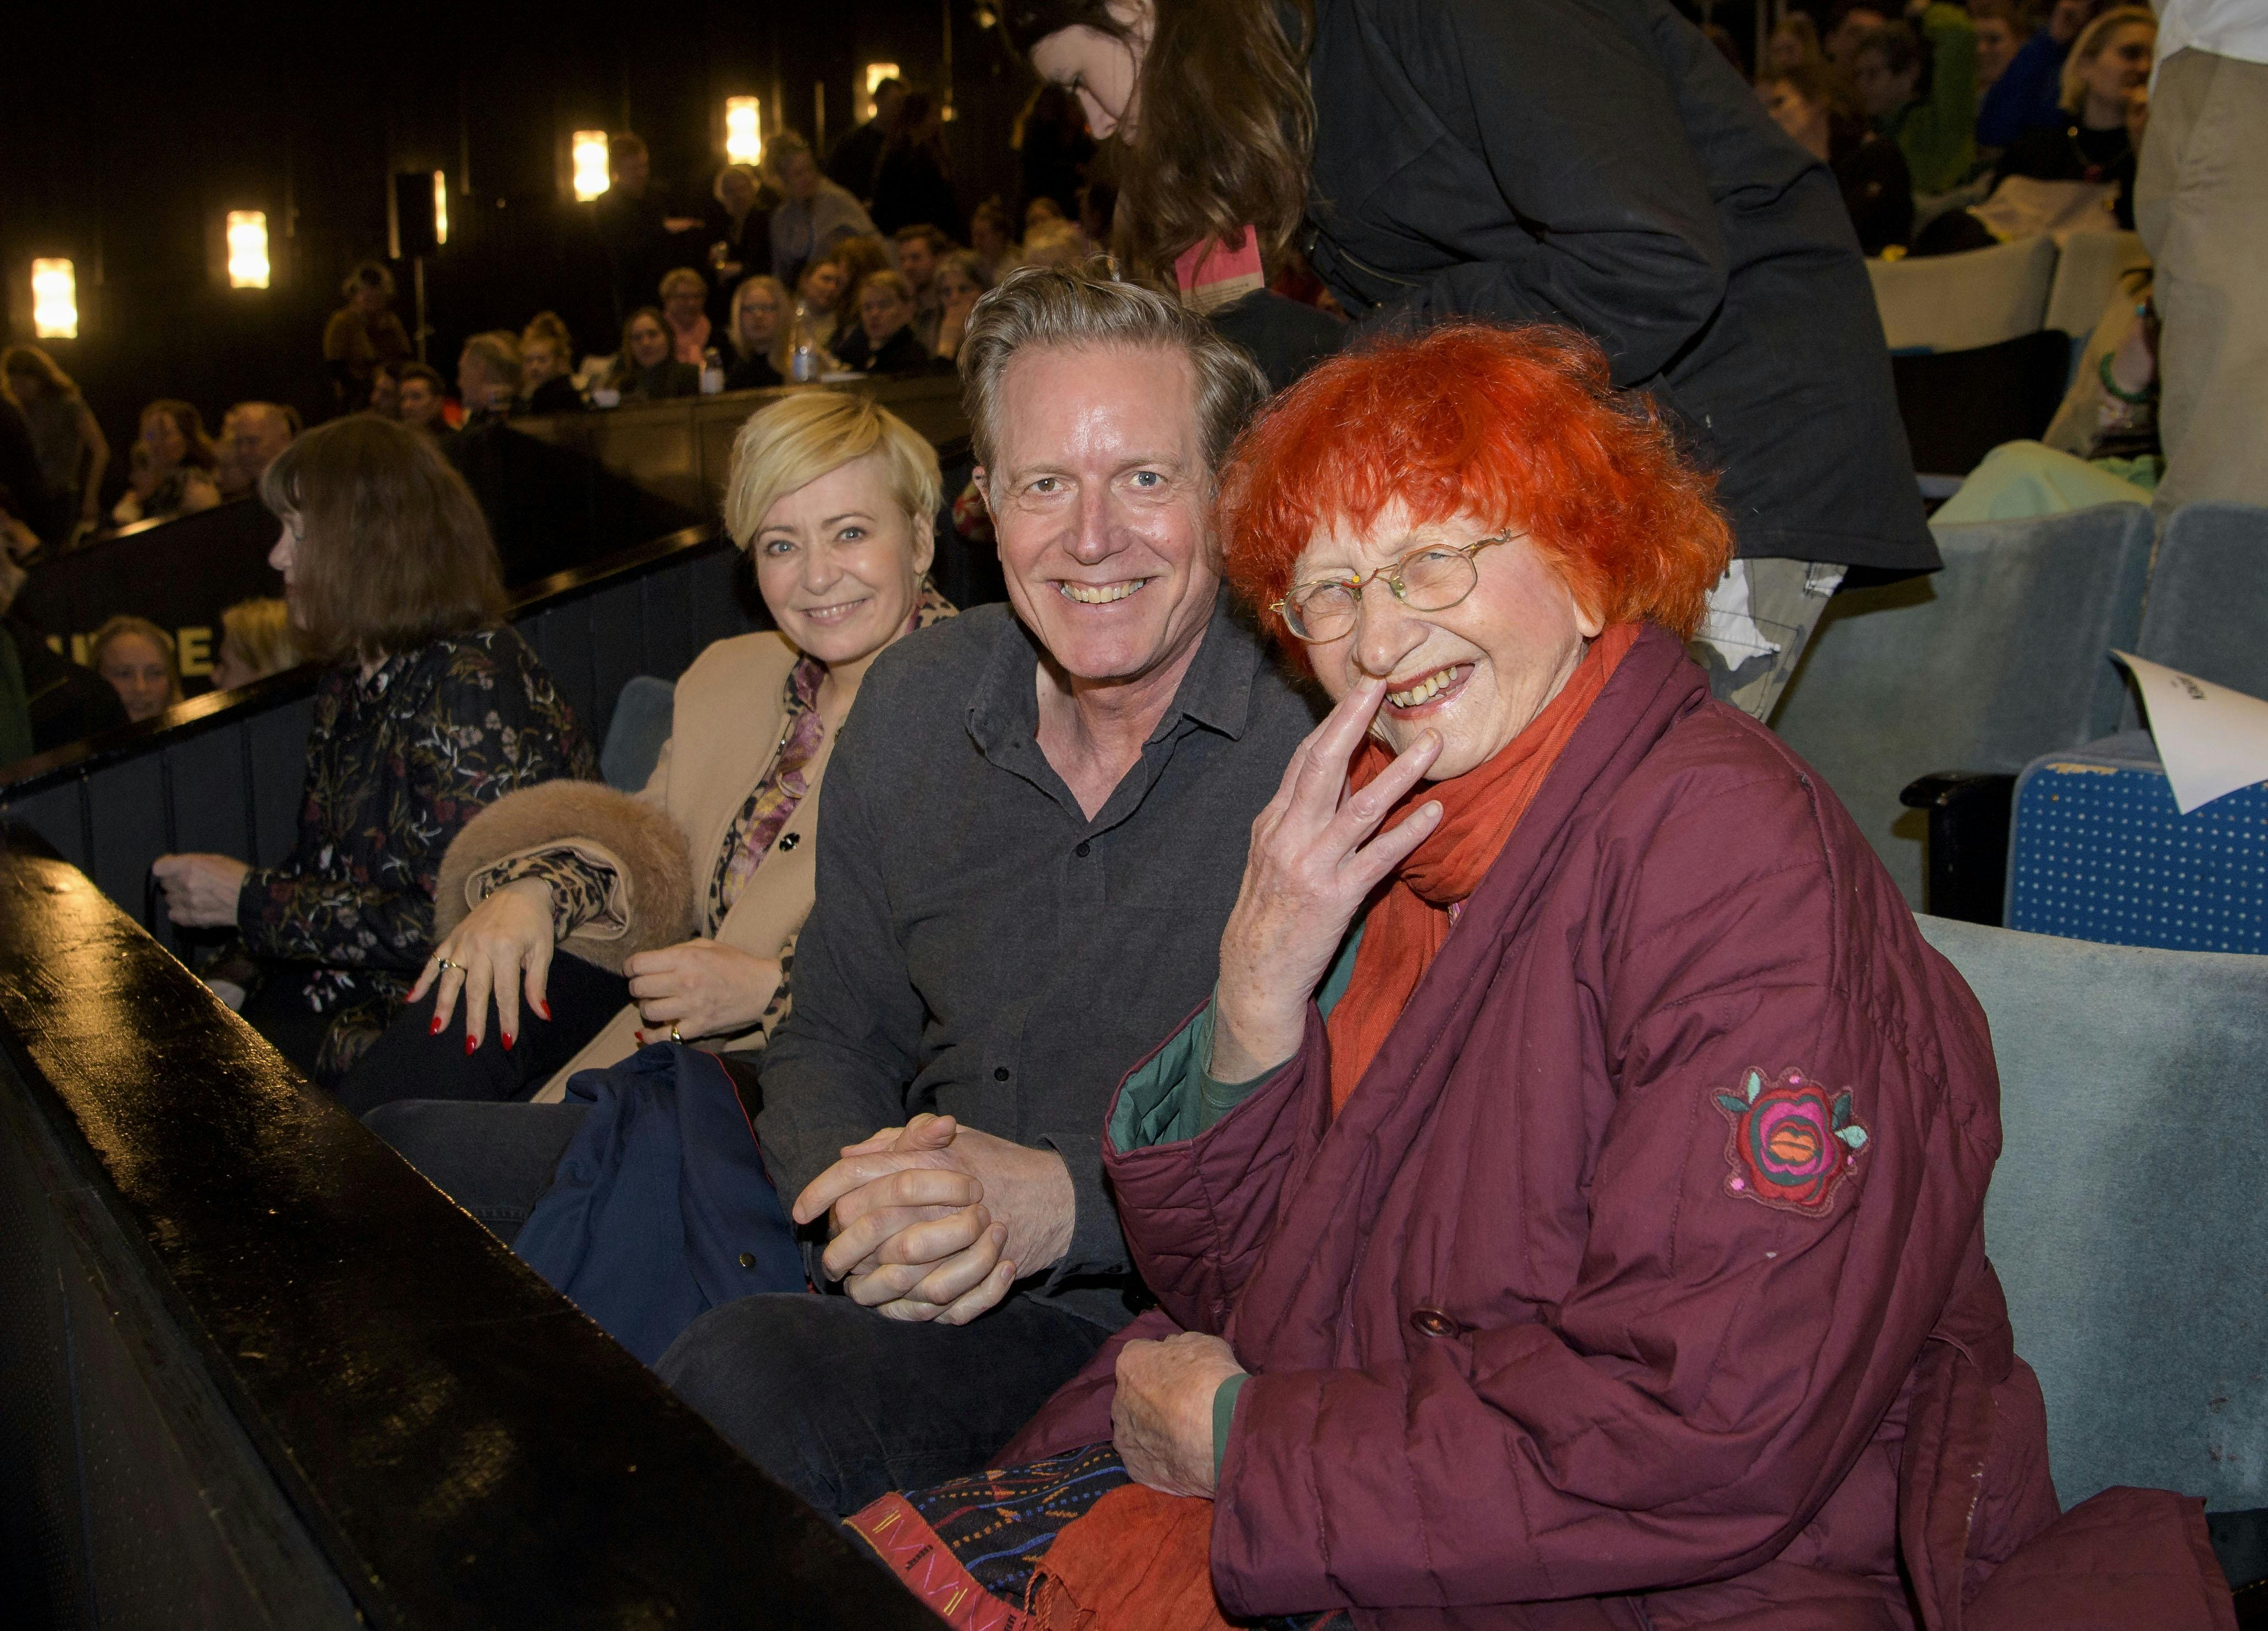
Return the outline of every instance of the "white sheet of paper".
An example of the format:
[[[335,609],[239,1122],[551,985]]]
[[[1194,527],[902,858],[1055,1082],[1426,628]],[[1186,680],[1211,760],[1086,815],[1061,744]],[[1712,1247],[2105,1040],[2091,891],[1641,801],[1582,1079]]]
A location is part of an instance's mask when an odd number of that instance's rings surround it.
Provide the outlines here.
[[[2122,652],[2113,652],[2137,680],[2147,721],[2180,812],[2185,815],[2235,790],[2268,779],[2268,703]]]

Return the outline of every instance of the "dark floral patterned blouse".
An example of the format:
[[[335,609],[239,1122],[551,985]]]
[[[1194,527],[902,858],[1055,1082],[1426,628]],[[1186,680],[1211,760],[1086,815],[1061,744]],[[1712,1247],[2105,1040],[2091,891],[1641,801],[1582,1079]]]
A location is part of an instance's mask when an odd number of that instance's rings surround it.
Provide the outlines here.
[[[319,1081],[335,1085],[398,1012],[430,949],[438,868],[452,838],[481,808],[513,791],[557,779],[597,779],[597,756],[535,653],[508,627],[453,636],[389,659],[365,680],[352,662],[335,667],[320,683],[309,740],[309,765],[296,846],[282,865],[252,869],[240,891],[237,919],[246,949],[269,964],[268,978],[294,981],[311,1011],[331,1016],[316,1066]]]

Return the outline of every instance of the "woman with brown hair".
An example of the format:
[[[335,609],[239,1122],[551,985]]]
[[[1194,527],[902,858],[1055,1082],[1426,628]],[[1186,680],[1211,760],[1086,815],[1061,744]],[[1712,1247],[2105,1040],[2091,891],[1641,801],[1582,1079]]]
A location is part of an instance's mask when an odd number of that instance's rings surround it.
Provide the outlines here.
[[[1918,572],[1940,565],[1913,483],[1872,291],[1827,165],[1786,143],[1719,52],[1663,0],[1607,7],[1551,0],[1006,0],[999,20],[1042,77],[1079,93],[1096,137],[1119,144],[1116,248],[1134,273],[1204,310],[1241,299],[1296,241],[1345,312],[1359,320],[1404,325],[1461,318],[1572,323],[1605,348],[1616,387],[1653,395],[1719,477],[1737,550],[1696,643],[1719,695],[1766,716],[1846,566]]]
[[[140,417],[138,439],[140,457],[134,464],[134,483],[112,512],[114,520],[121,526],[198,513],[217,506],[221,501],[214,474],[219,461],[216,446],[202,426],[201,415],[194,404],[177,399],[159,399],[146,405]]]
[[[1756,80],[1756,94],[1768,114],[1806,151],[1830,163],[1864,254],[1874,257],[1891,246],[1907,246],[1912,236],[1914,205],[1911,174],[1897,144],[1870,129],[1844,78],[1822,61],[1767,68]]]
[[[315,1081],[334,1086],[399,1009],[428,953],[439,865],[452,838],[484,806],[519,788],[563,778],[596,779],[596,756],[537,657],[504,621],[506,607],[495,547],[470,490],[428,438],[373,416],[357,416],[325,424],[295,440],[262,475],[259,496],[284,524],[270,561],[282,573],[302,653],[332,661],[317,693],[298,835],[283,862],[261,867],[217,853],[163,855],[154,865],[176,926],[234,927],[258,970],[244,1016]]]

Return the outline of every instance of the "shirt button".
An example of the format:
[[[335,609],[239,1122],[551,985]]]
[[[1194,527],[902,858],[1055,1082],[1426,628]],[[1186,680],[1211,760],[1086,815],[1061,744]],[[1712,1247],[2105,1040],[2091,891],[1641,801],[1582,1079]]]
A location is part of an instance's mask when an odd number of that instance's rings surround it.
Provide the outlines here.
[[[1089,841],[1082,840],[1075,847],[1074,852],[1077,857],[1084,859],[1089,857],[1093,847]]]
[[[1002,1066],[996,1068],[993,1074],[995,1081],[1004,1082],[1010,1080],[1012,1073],[1008,1067]]]
[[[1451,1337],[1460,1334],[1463,1328],[1456,1319],[1440,1310],[1432,1308],[1419,1308],[1410,1315],[1410,1325],[1420,1334],[1435,1337]]]
[[[744,1251],[739,1255],[739,1264],[744,1269],[753,1269],[755,1266],[755,1258],[753,1253]]]

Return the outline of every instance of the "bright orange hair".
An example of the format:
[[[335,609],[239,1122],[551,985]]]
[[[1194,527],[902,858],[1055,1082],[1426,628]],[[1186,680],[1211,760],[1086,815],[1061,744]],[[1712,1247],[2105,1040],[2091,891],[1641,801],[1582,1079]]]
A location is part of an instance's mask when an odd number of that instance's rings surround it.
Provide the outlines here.
[[[1323,363],[1285,393],[1240,438],[1223,470],[1219,512],[1229,585],[1280,639],[1297,647],[1270,607],[1290,589],[1296,561],[1315,533],[1340,523],[1366,529],[1397,498],[1417,525],[1469,517],[1485,529],[1521,529],[1582,605],[1609,624],[1647,620],[1689,638],[1703,616],[1706,595],[1732,557],[1731,528],[1712,500],[1714,480],[1678,451],[1671,428],[1647,396],[1614,392],[1603,351],[1565,328],[1460,323],[1366,344]]]

